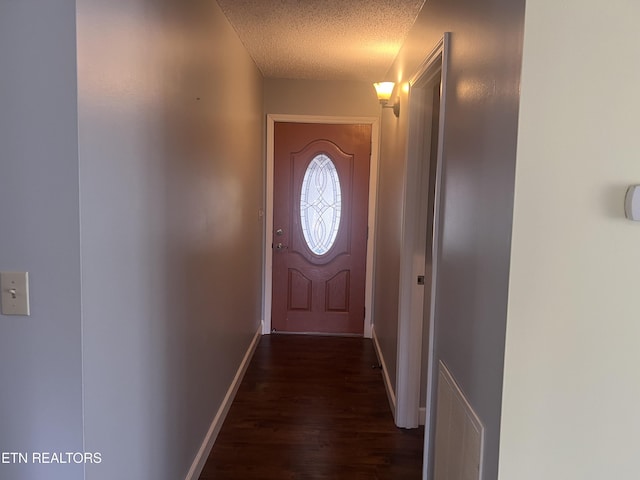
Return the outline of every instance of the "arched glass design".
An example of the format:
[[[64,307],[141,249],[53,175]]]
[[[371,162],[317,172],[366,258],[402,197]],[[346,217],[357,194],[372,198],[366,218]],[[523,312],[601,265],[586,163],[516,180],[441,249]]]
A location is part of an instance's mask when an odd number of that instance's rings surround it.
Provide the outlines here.
[[[312,159],[305,173],[302,185],[300,200],[300,217],[304,238],[310,250],[317,255],[323,255],[334,245],[340,225],[342,194],[337,169],[331,159],[326,154],[319,154]]]

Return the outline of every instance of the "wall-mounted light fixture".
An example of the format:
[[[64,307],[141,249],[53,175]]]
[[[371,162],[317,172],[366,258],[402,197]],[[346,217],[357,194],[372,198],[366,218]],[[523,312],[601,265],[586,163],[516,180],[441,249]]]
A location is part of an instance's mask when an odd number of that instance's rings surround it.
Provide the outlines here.
[[[394,87],[394,82],[379,82],[373,84],[376,91],[377,96],[383,108],[392,108],[395,116],[399,118],[400,110],[400,103],[398,98],[395,103],[389,106],[389,101],[391,97]]]

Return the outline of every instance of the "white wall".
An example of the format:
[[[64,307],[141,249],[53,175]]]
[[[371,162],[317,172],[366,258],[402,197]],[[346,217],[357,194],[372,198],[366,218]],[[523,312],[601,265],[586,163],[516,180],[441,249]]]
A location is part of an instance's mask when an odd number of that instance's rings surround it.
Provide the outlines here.
[[[260,323],[262,255],[263,154],[262,77],[215,2],[207,1],[78,0],[79,139],[82,261],[82,310],[86,449],[102,451],[103,463],[87,467],[87,480],[140,479],[183,480]]]
[[[640,267],[640,225],[624,219],[623,204],[626,186],[640,183],[638,132],[640,105],[640,46],[637,21],[640,16],[640,4],[632,0],[598,2],[537,0],[527,2],[525,43],[519,135],[501,439],[500,478],[563,480],[637,479],[638,475],[640,373],[638,272]]]
[[[30,271],[31,317],[0,316],[0,452],[82,451],[82,405],[80,297],[80,275],[75,34],[75,2],[71,0],[9,0],[0,3],[0,271]],[[75,480],[83,478],[81,465],[20,465],[0,464],[0,478],[15,480]]]

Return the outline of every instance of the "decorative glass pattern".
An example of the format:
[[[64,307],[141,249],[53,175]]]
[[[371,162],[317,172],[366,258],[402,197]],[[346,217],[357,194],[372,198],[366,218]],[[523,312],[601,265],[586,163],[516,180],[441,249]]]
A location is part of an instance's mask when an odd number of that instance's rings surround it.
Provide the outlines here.
[[[326,154],[320,154],[313,158],[306,170],[302,184],[300,203],[300,213],[302,229],[306,243],[312,252],[317,255],[323,255],[333,246],[340,226],[341,210],[341,200],[342,194],[337,170],[331,159]]]

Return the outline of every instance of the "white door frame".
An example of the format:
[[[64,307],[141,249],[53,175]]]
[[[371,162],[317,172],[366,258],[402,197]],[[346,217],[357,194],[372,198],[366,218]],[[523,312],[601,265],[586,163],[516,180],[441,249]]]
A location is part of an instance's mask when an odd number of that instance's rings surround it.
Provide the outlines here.
[[[439,227],[441,202],[444,131],[446,106],[447,69],[449,45],[449,34],[445,33],[441,39],[419,67],[409,81],[409,113],[407,153],[404,192],[403,227],[400,270],[398,326],[397,373],[396,390],[397,394],[396,425],[406,428],[415,428],[422,422],[420,417],[421,371],[427,367],[427,399],[424,412],[425,434],[425,456],[430,450],[430,432],[433,427],[432,415],[435,372],[434,367],[434,329],[440,231]],[[430,148],[431,128],[424,120],[425,93],[439,76],[441,83],[437,160],[435,187],[432,252],[432,272],[425,272],[426,238],[426,211],[425,204],[429,175],[424,172],[424,158],[429,155]],[[425,289],[417,284],[417,275],[431,275],[431,286],[429,306],[424,305]],[[422,366],[423,326],[428,308],[428,360],[426,366]]]
[[[342,124],[366,124],[371,125],[371,149],[368,216],[368,228],[366,270],[365,299],[364,337],[371,338],[372,334],[374,245],[377,198],[379,147],[379,117],[345,117],[275,114],[267,114],[266,178],[264,264],[263,310],[262,314],[263,334],[271,334],[272,282],[273,252],[272,248],[273,230],[274,159],[274,130],[275,122]]]

